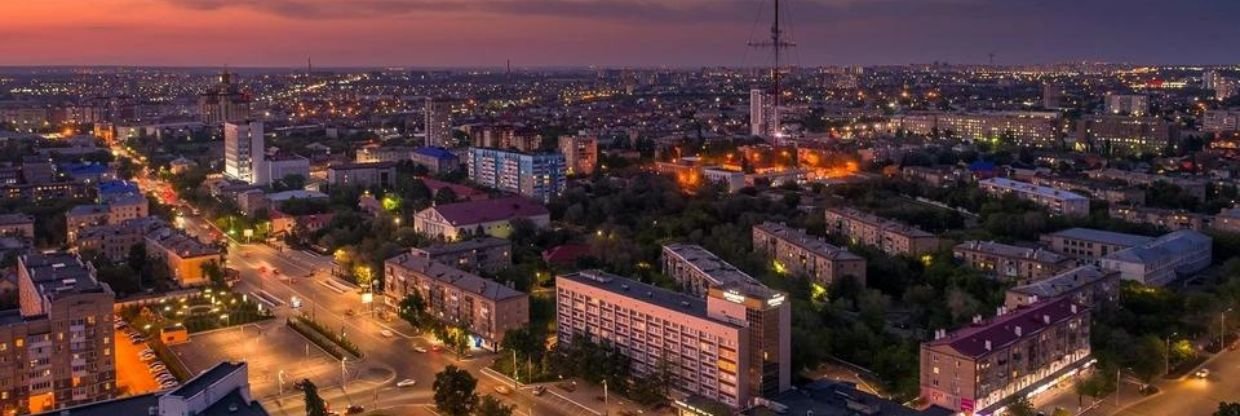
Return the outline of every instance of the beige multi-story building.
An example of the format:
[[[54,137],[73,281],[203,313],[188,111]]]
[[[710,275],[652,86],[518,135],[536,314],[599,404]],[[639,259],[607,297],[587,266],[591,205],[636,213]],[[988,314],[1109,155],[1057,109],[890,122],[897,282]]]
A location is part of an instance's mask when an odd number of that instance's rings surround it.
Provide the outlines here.
[[[174,279],[183,287],[196,286],[210,283],[210,276],[203,270],[209,265],[213,265],[223,270],[225,266],[225,259],[223,251],[218,247],[204,243],[180,230],[164,227],[147,234],[145,240],[147,256],[165,263]]]
[[[685,244],[672,244],[663,246],[663,273],[682,285],[684,291],[693,296],[704,297],[716,306],[709,308],[719,316],[733,317],[752,329],[748,345],[748,366],[740,367],[748,373],[752,384],[750,393],[752,397],[773,395],[788,388],[790,384],[790,304],[785,302],[786,294],[768,288],[752,277],[700,246]],[[727,300],[723,304],[710,300]]]
[[[1020,145],[1039,147],[1052,147],[1058,145],[1061,139],[1059,114],[1054,112],[988,112],[966,113],[943,113],[934,112],[907,115],[900,118],[899,129],[918,135],[930,135],[937,132],[941,135],[949,135],[970,140],[985,141],[1010,141]]]
[[[1120,272],[1104,270],[1096,266],[1087,265],[1069,269],[1046,279],[1008,289],[1005,295],[1005,307],[1014,310],[1022,306],[1035,304],[1039,301],[1066,296],[1079,305],[1096,306],[1102,303],[1117,300],[1120,283]]]
[[[905,224],[847,207],[827,208],[825,213],[826,221],[826,229],[828,233],[846,238],[853,244],[859,244],[874,247],[890,255],[904,255],[915,256],[929,253],[938,249],[941,241],[932,234]]]
[[[1078,194],[1049,187],[1022,182],[1004,178],[990,178],[979,181],[979,186],[981,190],[993,196],[1000,197],[1004,195],[1011,194],[1023,200],[1027,200],[1045,208],[1052,214],[1077,217],[1089,215],[1090,206],[1089,199]]]
[[[953,247],[953,255],[972,268],[993,274],[1003,280],[1012,280],[1020,282],[1038,281],[1052,276],[1067,268],[1075,266],[1075,262],[1072,258],[1039,248],[1030,248],[1003,244],[991,241],[967,241]]]
[[[1201,271],[1212,263],[1212,238],[1202,233],[1190,230],[1182,230],[1169,233],[1158,238],[1100,258],[1100,266],[1105,269],[1121,271],[1121,279],[1129,280],[1152,286],[1163,286],[1179,278]]]
[[[74,243],[84,228],[110,224],[120,224],[129,220],[147,217],[149,213],[149,201],[143,195],[125,195],[111,198],[106,204],[82,205],[74,207],[65,214],[67,226],[67,242]]]
[[[17,214],[6,214],[0,215],[0,236],[34,238],[34,230],[35,218],[27,214],[15,213]]]
[[[1073,302],[1070,297],[1061,297],[1014,309],[1000,308],[999,314],[987,321],[975,316],[973,324],[951,332],[936,330],[934,340],[923,343],[920,350],[920,374],[921,398],[927,403],[965,414],[989,414],[1016,397],[1032,393],[1067,378],[1090,360],[1090,315],[1088,309]]]
[[[791,346],[786,331],[790,326],[790,311],[783,297],[761,300],[747,296],[732,288],[712,288],[705,298],[678,293],[603,272],[591,270],[560,276],[556,279],[557,340],[562,346],[582,341],[608,342],[630,360],[634,375],[639,377],[665,370],[670,379],[667,385],[681,395],[706,398],[737,409],[751,406],[754,398],[774,395],[790,387],[790,373],[787,360]]]
[[[507,331],[525,326],[529,321],[529,296],[502,284],[429,259],[407,253],[385,260],[386,275],[384,293],[389,305],[395,307],[407,296],[416,293],[421,297],[429,314],[450,325],[456,325],[470,332],[475,338],[472,346],[496,351]]]
[[[1088,193],[1092,199],[1103,200],[1113,204],[1145,204],[1145,190],[1130,186],[1114,186],[1102,181],[1081,180],[1069,179],[1053,176],[1030,176],[1020,178],[1036,185],[1044,186],[1067,191]]]
[[[512,265],[511,250],[511,242],[504,239],[484,236],[461,241],[411,249],[411,254],[468,271],[481,271],[489,273],[495,273]]]
[[[1084,260],[1096,260],[1107,255],[1155,240],[1151,237],[1083,228],[1072,228],[1070,229],[1042,235],[1039,240],[1052,251]]]
[[[558,144],[559,152],[564,155],[566,171],[567,175],[588,175],[593,174],[598,164],[598,139],[596,135],[568,135],[560,136]]]
[[[167,227],[166,223],[157,217],[146,217],[126,221],[119,224],[109,224],[87,227],[80,231],[72,246],[78,254],[84,255],[91,253],[102,256],[113,262],[122,262],[126,260],[133,246],[140,244],[145,245],[145,237],[156,230]]]
[[[116,380],[112,320],[114,295],[108,285],[97,280],[93,266],[70,253],[28,254],[19,257],[16,269],[20,308],[0,312],[0,410],[5,414],[34,414],[114,398],[116,394]]]
[[[1206,228],[1210,220],[1209,216],[1190,212],[1183,210],[1176,210],[1135,206],[1112,205],[1108,209],[1109,217],[1122,220],[1127,222],[1153,225],[1169,230],[1167,231],[1188,230],[1201,231]]]
[[[1160,155],[1176,138],[1176,131],[1171,123],[1156,117],[1134,117],[1118,115],[1087,116],[1076,122],[1076,138],[1078,142],[1089,144],[1089,148],[1095,151],[1113,155],[1142,154]]]
[[[829,286],[840,279],[847,278],[855,279],[861,288],[866,286],[866,259],[847,250],[830,244],[821,239],[808,235],[803,231],[772,222],[765,223],[753,226],[753,250],[771,257],[776,270],[795,275],[804,275],[822,286]]]

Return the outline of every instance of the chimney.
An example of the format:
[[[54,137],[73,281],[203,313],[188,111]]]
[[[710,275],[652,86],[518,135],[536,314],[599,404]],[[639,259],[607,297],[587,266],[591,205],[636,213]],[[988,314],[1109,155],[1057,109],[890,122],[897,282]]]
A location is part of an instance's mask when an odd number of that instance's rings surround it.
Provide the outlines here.
[[[1075,304],[1071,304],[1071,312],[1072,314],[1076,314],[1078,311],[1077,305]]]
[[[1019,326],[1015,326],[1015,333],[1017,337],[1021,337],[1023,334],[1022,328]]]
[[[990,340],[986,340],[985,343],[985,349],[988,351],[992,350],[992,344]]]
[[[1045,324],[1049,325],[1051,322],[1049,315],[1045,314],[1043,316],[1043,320]]]

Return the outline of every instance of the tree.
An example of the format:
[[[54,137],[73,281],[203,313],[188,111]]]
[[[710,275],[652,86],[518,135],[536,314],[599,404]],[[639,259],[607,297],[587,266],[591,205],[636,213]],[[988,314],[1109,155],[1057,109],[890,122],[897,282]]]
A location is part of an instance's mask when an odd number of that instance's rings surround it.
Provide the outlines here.
[[[449,416],[469,416],[474,409],[478,401],[478,397],[475,391],[477,380],[465,370],[450,365],[437,374],[433,383],[434,401],[439,411]]]
[[[1006,415],[1009,416],[1035,416],[1037,412],[1030,401],[1023,396],[1018,396],[1017,399],[1007,406]]]
[[[435,192],[434,201],[435,205],[439,205],[450,204],[456,202],[458,198],[457,194],[449,187],[446,186]]]
[[[1213,415],[1216,416],[1240,416],[1240,402],[1220,402],[1218,409]]]
[[[130,268],[136,272],[140,273],[145,267],[147,259],[146,246],[140,242],[131,246],[128,253],[127,264]]]
[[[308,379],[303,379],[301,383],[304,394],[306,413],[307,416],[327,416],[327,411],[326,404],[323,399],[319,396],[316,385]]]
[[[478,403],[477,408],[474,414],[477,416],[509,416],[513,415],[514,407],[505,405],[500,401],[489,395],[485,395]]]
[[[425,304],[419,292],[414,291],[401,300],[399,306],[399,313],[400,317],[408,322],[415,328],[420,328],[423,323],[423,318],[425,310]]]

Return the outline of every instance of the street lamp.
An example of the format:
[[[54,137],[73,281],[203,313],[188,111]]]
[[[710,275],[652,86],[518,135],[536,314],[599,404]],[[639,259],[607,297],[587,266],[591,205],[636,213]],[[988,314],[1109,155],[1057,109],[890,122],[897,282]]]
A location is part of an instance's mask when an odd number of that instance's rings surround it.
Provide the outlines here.
[[[1169,362],[1171,350],[1170,345],[1171,338],[1179,334],[1174,332],[1166,338],[1166,347],[1164,355],[1165,363],[1165,375],[1170,373],[1171,370]]]
[[[342,390],[346,390],[347,384],[346,371],[346,367],[347,357],[342,355],[341,362],[341,379],[342,383],[341,388]]]
[[[1226,313],[1231,312],[1234,308],[1229,308],[1224,311],[1220,313],[1220,339],[1219,352],[1221,353],[1225,345],[1226,341],[1225,337],[1226,335],[1225,318]]]

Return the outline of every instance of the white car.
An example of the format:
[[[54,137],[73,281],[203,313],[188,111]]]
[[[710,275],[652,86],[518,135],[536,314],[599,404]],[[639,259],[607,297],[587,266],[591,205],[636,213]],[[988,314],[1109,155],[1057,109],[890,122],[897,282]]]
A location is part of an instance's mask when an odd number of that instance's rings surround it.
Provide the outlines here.
[[[1209,369],[1202,368],[1195,373],[1194,376],[1199,379],[1205,379],[1209,377],[1210,371]]]
[[[412,349],[416,352],[421,353],[426,353],[427,351],[427,349],[423,347],[419,346],[416,346]]]
[[[383,337],[390,338],[394,337],[394,333],[389,330],[385,329],[380,331],[380,333]]]
[[[401,388],[414,386],[416,383],[416,381],[412,379],[404,379],[396,383],[396,386]]]

